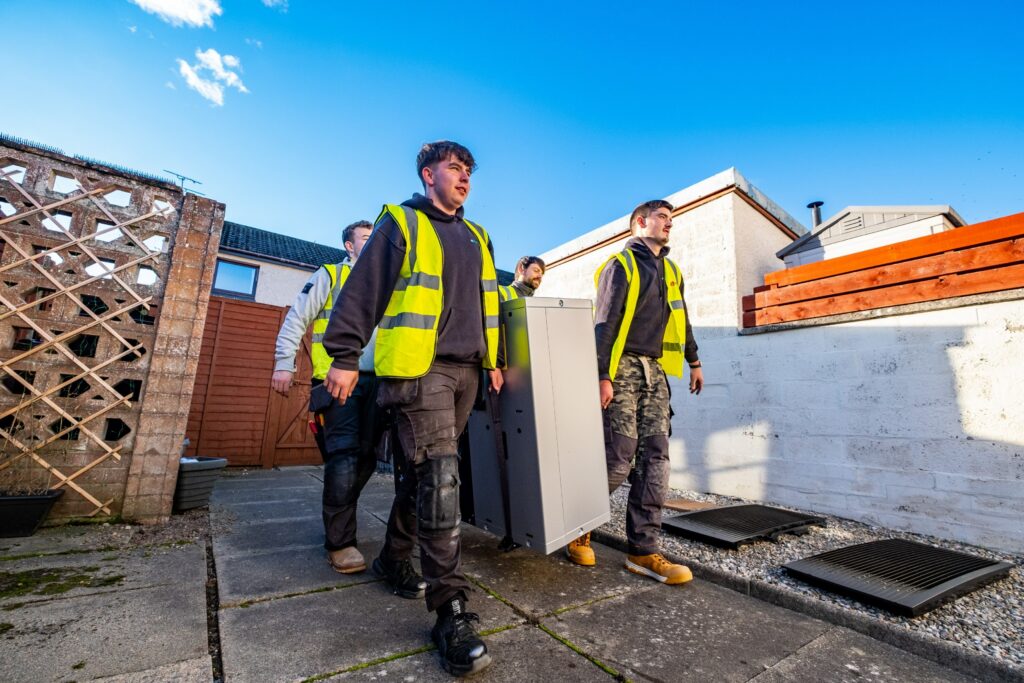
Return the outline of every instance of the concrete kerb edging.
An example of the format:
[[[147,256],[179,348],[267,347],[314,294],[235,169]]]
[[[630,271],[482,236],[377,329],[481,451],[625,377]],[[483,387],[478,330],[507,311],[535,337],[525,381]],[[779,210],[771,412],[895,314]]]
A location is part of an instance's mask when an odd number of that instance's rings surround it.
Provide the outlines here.
[[[961,646],[931,636],[902,630],[890,624],[864,615],[851,613],[836,606],[797,594],[761,580],[744,578],[736,574],[679,557],[664,552],[671,561],[687,565],[698,578],[788,609],[847,628],[952,669],[960,673],[986,681],[1024,683],[1024,670],[1003,663],[993,658],[972,652]],[[628,554],[628,544],[625,538],[601,531],[593,531],[593,540]]]

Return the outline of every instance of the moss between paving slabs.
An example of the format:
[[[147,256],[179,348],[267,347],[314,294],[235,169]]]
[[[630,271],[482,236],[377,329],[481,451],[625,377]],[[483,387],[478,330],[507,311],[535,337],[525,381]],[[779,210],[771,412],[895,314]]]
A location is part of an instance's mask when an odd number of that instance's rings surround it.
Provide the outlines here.
[[[537,627],[556,640],[586,659],[606,673],[620,681],[630,681],[626,677],[601,661],[585,652],[581,647],[542,624]]]
[[[315,683],[339,675],[362,670],[419,654],[435,650],[436,648],[432,643],[415,649],[379,658],[351,666],[347,668],[321,674],[304,679],[299,683]],[[516,623],[479,632],[480,637],[487,637],[517,627]]]
[[[96,576],[96,572],[100,571],[100,567],[72,567],[70,568],[47,568],[35,569],[18,572],[0,572],[0,599],[32,595],[55,595],[65,593],[76,588],[92,588],[119,585],[126,578],[122,575]]]

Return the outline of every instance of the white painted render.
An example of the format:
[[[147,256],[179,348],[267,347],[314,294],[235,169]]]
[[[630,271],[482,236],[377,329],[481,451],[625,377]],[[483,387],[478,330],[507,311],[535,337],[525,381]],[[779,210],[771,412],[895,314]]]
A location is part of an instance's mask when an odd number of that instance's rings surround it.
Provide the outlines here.
[[[773,254],[790,241],[776,226],[736,194],[727,194],[676,217],[670,246],[685,275],[687,305],[700,349],[706,384],[701,396],[690,395],[684,381],[673,379],[672,486],[756,499],[1016,552],[1024,550],[1024,389],[1019,381],[1024,350],[1024,299],[742,336],[740,298],[762,282],[764,274],[784,266]],[[538,296],[594,297],[593,272],[622,242],[549,268]],[[543,254],[548,262],[581,250],[625,228],[625,217]]]
[[[217,257],[224,260],[251,265],[259,267],[255,297],[255,302],[284,307],[291,306],[297,294],[312,274],[312,269],[306,270],[291,266],[259,260],[237,255],[229,252],[221,252]]]

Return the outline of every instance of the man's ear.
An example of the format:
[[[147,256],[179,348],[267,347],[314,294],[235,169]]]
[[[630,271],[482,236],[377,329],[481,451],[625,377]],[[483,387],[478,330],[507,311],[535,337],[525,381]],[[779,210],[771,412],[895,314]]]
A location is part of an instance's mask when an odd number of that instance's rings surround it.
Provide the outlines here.
[[[425,188],[434,184],[434,178],[433,169],[429,166],[425,166],[421,172],[421,180]]]

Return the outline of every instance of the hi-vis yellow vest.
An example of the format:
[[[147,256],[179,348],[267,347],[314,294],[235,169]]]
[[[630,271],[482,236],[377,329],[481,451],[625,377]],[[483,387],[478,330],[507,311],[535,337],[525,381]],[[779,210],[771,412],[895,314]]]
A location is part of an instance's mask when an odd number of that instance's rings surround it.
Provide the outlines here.
[[[667,290],[667,302],[670,312],[663,339],[662,355],[659,361],[666,373],[679,377],[683,376],[686,317],[682,294],[682,277],[680,268],[670,259],[665,258],[665,270]],[[608,258],[595,274],[595,286],[597,286],[601,273],[614,259],[619,262],[626,274],[628,285],[625,311],[619,331],[612,348],[609,367],[609,378],[614,381],[629,331],[635,314],[640,288],[635,256],[629,248]]]
[[[407,206],[384,205],[381,216],[388,212],[395,221],[405,239],[406,249],[398,281],[378,328],[374,359],[375,371],[378,377],[405,378],[421,377],[428,372],[435,358],[438,326],[443,306],[442,274],[443,270],[443,251],[436,230],[424,213]],[[464,219],[466,225],[476,238],[481,252],[481,270],[480,293],[487,352],[483,367],[493,369],[497,363],[499,301],[495,267],[488,247],[490,238],[482,227]]]
[[[321,380],[325,378],[332,364],[332,359],[326,352],[323,346],[323,338],[330,318],[331,312],[341,290],[351,271],[351,266],[347,261],[337,264],[326,264],[322,266],[329,274],[331,282],[331,288],[326,301],[318,316],[313,323],[311,354],[312,366],[312,378]]]
[[[510,286],[498,285],[499,297],[501,302],[518,299],[520,296],[519,291]]]

